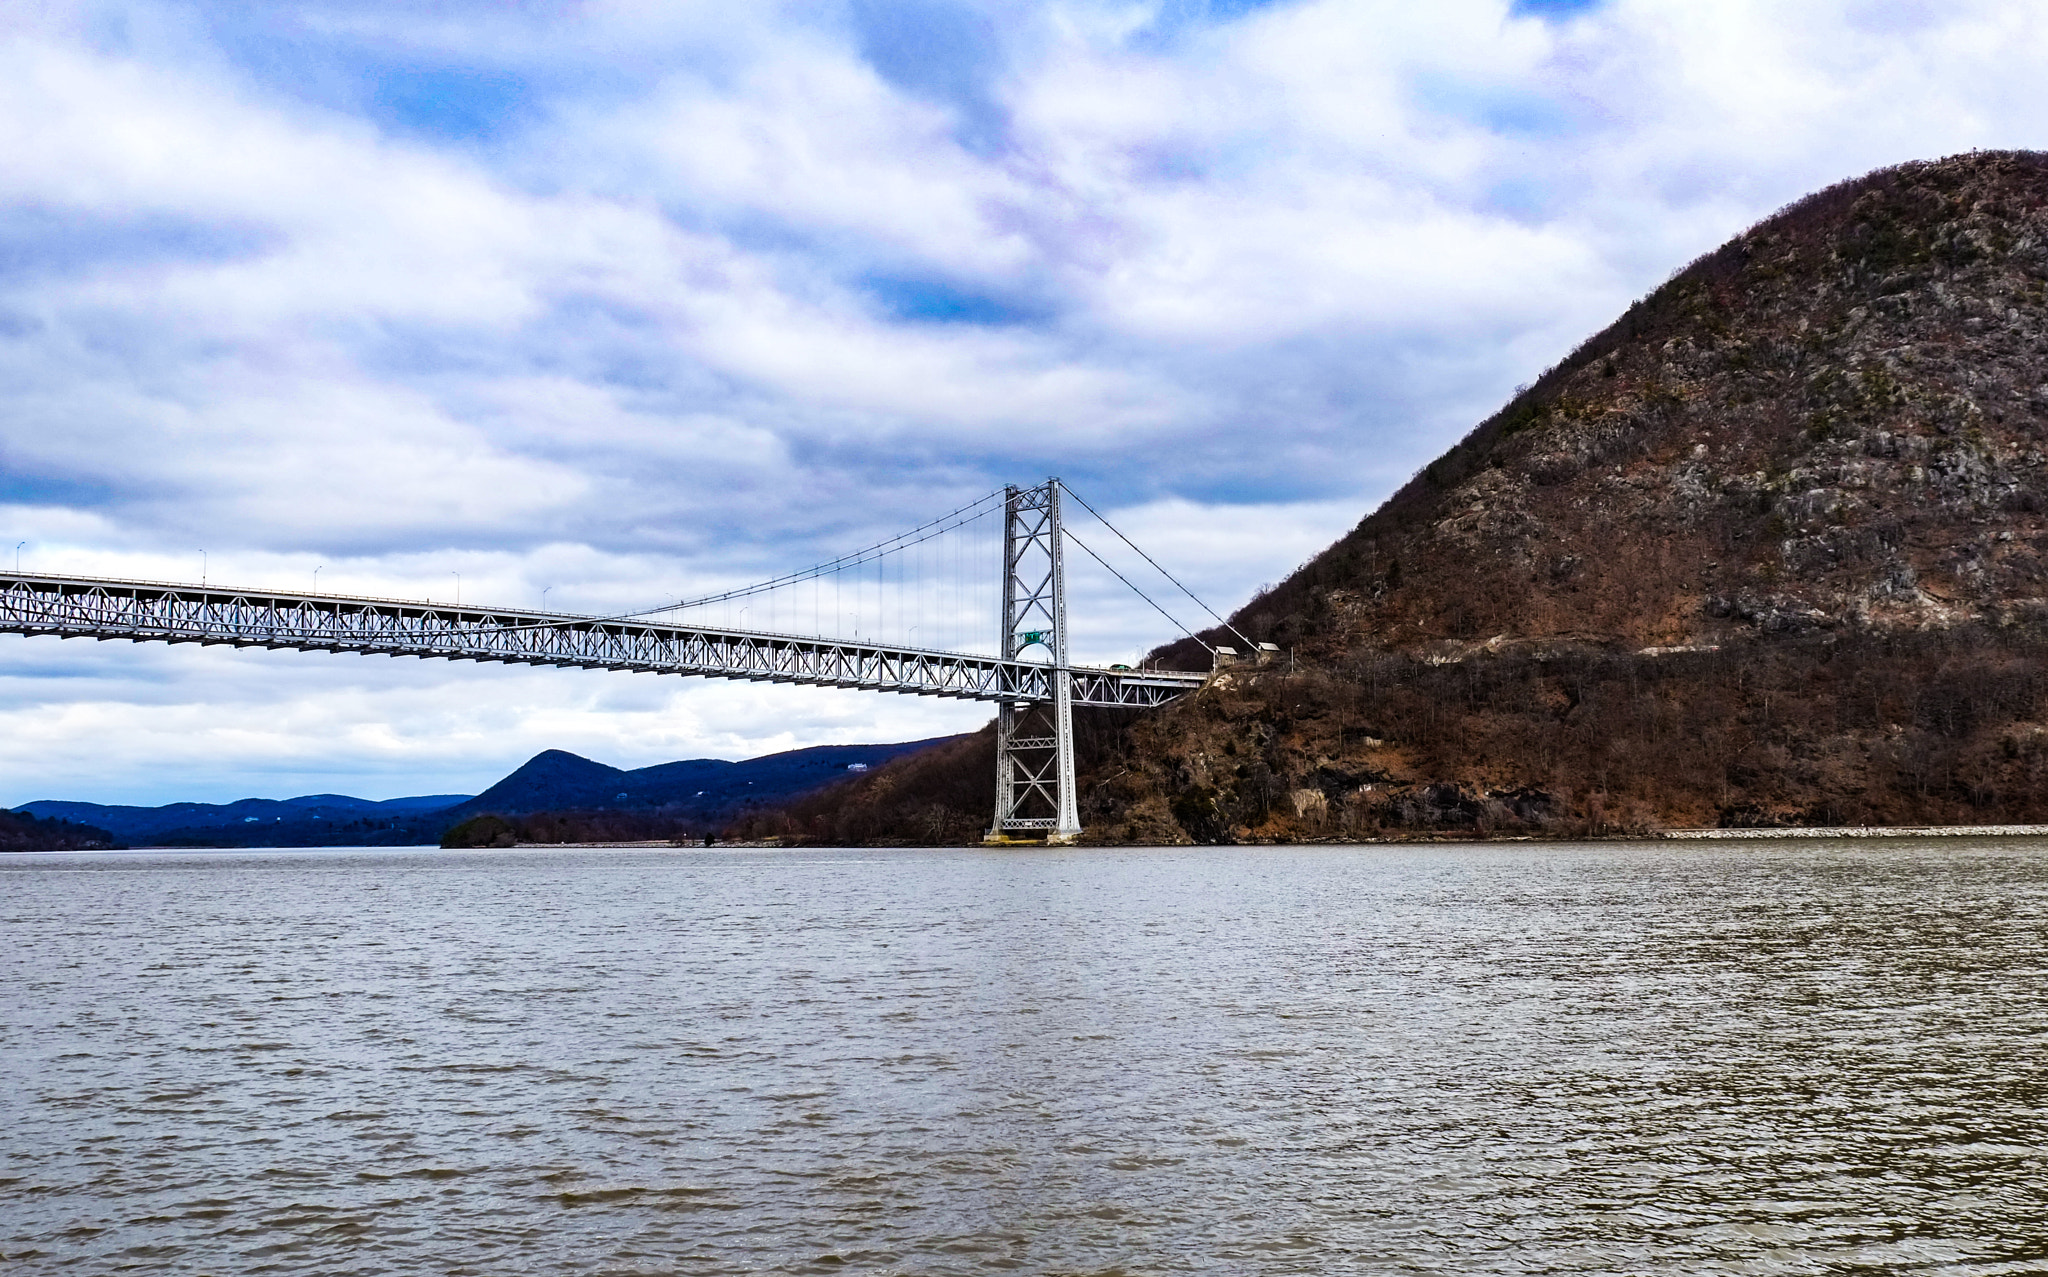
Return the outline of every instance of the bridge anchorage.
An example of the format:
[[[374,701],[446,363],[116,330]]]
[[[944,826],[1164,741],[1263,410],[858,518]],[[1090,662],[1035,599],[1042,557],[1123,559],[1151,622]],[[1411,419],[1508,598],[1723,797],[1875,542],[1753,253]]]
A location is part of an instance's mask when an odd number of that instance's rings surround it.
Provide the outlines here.
[[[1154,708],[1201,687],[1206,674],[1075,665],[1069,656],[1064,543],[1070,539],[1135,591],[1128,579],[1062,526],[1062,482],[1052,479],[1033,487],[1006,487],[923,527],[838,560],[754,586],[629,614],[606,616],[315,593],[300,593],[35,573],[0,573],[0,634],[408,656],[777,682],[977,700],[997,706],[997,800],[986,842],[1070,842],[1080,833],[1073,750],[1073,711],[1075,707]],[[838,616],[839,579],[853,572],[861,589],[887,581],[880,562],[1002,512],[1000,630],[991,653],[686,622],[691,611],[807,586],[815,592],[830,580]]]

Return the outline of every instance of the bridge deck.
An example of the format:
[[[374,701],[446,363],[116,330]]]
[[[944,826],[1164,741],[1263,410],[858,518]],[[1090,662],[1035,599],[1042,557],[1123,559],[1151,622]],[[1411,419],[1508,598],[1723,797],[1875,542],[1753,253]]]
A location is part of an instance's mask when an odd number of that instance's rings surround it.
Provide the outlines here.
[[[412,656],[743,679],[1003,702],[1043,702],[1052,699],[1052,668],[989,656],[518,609],[464,607],[337,595],[284,593],[124,580],[14,573],[0,575],[0,633]],[[1072,668],[1074,705],[1151,708],[1200,687],[1201,674]]]

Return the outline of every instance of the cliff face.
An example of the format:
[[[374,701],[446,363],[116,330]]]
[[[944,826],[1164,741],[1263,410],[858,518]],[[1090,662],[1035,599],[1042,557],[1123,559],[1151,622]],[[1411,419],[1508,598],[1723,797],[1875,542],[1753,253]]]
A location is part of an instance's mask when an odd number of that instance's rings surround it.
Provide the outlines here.
[[[1096,730],[1082,764],[1084,821],[1099,841],[1241,841],[1448,831],[1573,833],[1708,824],[2048,822],[2048,156],[1987,152],[1882,171],[1804,199],[1681,272],[1488,419],[1331,548],[1231,618],[1249,636],[1287,649],[1277,663],[1223,670],[1202,693],[1120,730]],[[1208,668],[1207,653],[1187,642],[1155,654],[1188,668]]]

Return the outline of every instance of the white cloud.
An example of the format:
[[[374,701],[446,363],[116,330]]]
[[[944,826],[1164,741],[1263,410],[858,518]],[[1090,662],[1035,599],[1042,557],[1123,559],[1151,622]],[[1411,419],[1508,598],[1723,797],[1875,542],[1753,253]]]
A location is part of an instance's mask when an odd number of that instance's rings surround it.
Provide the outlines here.
[[[460,572],[467,597],[607,611],[730,585],[866,544],[1003,483],[1061,472],[1220,608],[1286,574],[1495,404],[1673,269],[1789,199],[1876,165],[1970,148],[2040,144],[2048,20],[2034,5],[1612,1],[1566,21],[1511,17],[1505,0],[1419,5],[1308,0],[1201,23],[1163,2],[987,7],[999,46],[959,72],[984,78],[950,97],[894,84],[826,10],[607,2],[577,7],[306,5],[283,10],[53,3],[0,34],[0,551],[24,539],[30,566],[122,576],[229,579],[444,598]],[[978,710],[891,698],[665,683],[655,695],[589,675],[1,640],[3,803],[50,796],[171,796],[308,789],[475,788],[537,748],[563,746],[621,763],[971,727]],[[1077,635],[1112,660],[1169,635],[1164,620],[1076,573]]]

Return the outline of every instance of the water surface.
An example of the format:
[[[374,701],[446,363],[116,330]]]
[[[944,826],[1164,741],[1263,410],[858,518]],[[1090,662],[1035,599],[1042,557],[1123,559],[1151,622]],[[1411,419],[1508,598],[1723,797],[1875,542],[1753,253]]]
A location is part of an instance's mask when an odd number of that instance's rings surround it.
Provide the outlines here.
[[[702,1273],[2011,1273],[2048,1271],[2048,844],[1943,840],[1787,846],[1570,846],[1122,851],[327,852],[17,856],[0,859],[0,1267],[6,1273],[631,1274]]]

